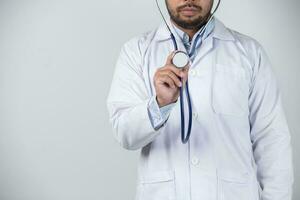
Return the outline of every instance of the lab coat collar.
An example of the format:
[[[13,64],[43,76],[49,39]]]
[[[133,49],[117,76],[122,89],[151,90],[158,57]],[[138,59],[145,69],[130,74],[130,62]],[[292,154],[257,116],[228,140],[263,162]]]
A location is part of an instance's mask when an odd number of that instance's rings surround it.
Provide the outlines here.
[[[235,39],[232,34],[225,26],[222,22],[215,17],[215,27],[211,35],[212,35],[212,37],[222,40],[225,40],[234,41]],[[171,39],[170,34],[167,28],[163,22],[158,28],[157,32],[155,36],[155,40],[158,41],[162,41]],[[170,24],[172,23],[170,19],[167,19],[167,22],[172,32],[175,32],[172,29],[173,26]],[[177,34],[173,33],[175,35],[173,36],[178,37]]]

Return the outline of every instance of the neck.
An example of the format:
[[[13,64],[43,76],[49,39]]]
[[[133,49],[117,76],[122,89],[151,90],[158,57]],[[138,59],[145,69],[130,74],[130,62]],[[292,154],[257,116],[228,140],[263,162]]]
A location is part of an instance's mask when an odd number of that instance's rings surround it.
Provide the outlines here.
[[[201,27],[196,27],[192,29],[187,29],[182,27],[178,25],[172,20],[171,20],[174,25],[179,29],[186,33],[189,37],[190,42],[191,41],[193,37]]]

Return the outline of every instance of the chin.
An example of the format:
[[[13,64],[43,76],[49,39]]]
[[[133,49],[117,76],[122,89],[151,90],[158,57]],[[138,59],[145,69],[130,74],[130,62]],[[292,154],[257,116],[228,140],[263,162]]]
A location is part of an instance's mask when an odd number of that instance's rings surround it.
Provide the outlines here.
[[[199,18],[200,17],[202,16],[200,15],[186,16],[181,15],[180,18],[181,20],[186,21],[193,21]]]
[[[181,18],[181,21],[185,22],[187,24],[192,24],[196,21],[195,20],[194,18]]]

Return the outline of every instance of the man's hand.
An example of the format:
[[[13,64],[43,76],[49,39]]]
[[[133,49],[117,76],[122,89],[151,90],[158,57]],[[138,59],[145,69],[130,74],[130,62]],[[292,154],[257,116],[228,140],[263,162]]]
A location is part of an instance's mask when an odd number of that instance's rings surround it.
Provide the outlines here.
[[[174,54],[174,52],[172,52],[168,57],[165,66],[162,67],[157,70],[154,76],[154,84],[156,92],[156,97],[159,107],[162,107],[169,104],[176,102],[179,96],[180,87],[181,87],[185,84],[188,77],[188,73],[189,67],[188,65],[181,69],[175,67],[172,62],[172,58]],[[182,83],[180,80],[181,77]]]

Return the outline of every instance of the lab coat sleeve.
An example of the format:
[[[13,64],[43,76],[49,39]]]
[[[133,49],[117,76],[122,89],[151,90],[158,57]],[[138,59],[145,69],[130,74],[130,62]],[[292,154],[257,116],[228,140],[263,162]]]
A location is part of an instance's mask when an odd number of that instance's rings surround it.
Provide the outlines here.
[[[278,87],[276,78],[268,58],[262,47],[259,47],[257,53],[253,70],[252,82],[250,90],[249,101],[251,133],[251,138],[253,150],[253,155],[257,168],[257,177],[262,190],[261,200],[291,200],[292,196],[293,174],[293,170],[291,144],[291,138],[289,130],[282,105],[280,92]]]
[[[116,66],[109,94],[107,100],[107,105],[110,119],[113,129],[115,139],[119,142],[122,147],[129,150],[136,150],[143,147],[155,139],[160,133],[164,127],[162,127],[158,130],[154,129],[149,118],[149,114],[148,110],[150,101],[152,97],[148,94],[143,77],[142,66],[142,57],[138,40],[134,39],[126,43],[123,47],[120,53]]]

